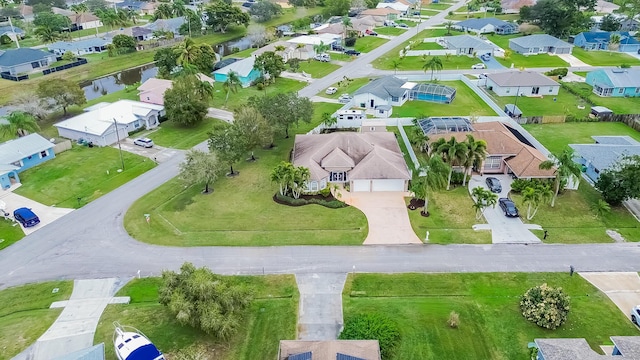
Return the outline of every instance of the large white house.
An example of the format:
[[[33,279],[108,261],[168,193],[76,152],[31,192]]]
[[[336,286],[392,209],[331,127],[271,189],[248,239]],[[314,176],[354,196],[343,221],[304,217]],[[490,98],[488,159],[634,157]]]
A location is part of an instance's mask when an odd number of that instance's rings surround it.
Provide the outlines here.
[[[500,73],[491,73],[487,75],[486,83],[486,87],[494,92],[499,96],[536,96],[557,95],[560,88],[560,84],[545,76],[537,72],[521,71],[509,71]]]
[[[374,80],[363,86],[354,93],[352,104],[360,108],[375,109],[380,106],[402,106],[409,98],[409,92],[414,85],[394,76],[386,76]],[[411,86],[404,86],[408,84]]]

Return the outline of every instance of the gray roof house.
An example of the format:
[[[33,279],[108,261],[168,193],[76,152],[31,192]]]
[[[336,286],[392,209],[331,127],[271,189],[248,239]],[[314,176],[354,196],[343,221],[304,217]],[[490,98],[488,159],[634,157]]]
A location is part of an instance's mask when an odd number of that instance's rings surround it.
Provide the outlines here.
[[[17,36],[17,38],[22,38],[24,35],[24,31],[20,28],[13,26],[13,28],[10,26],[0,26],[0,36],[6,35],[10,38],[15,41]]]
[[[170,31],[175,34],[179,34],[179,29],[185,22],[185,17],[176,17],[178,18],[164,19],[159,19],[151,23],[144,25],[143,27],[148,29],[152,31]]]
[[[576,157],[574,160],[583,166],[583,171],[593,182],[597,181],[601,172],[610,168],[625,156],[629,156],[640,155],[640,142],[628,136],[592,136],[596,144],[569,144],[570,147],[575,150]]]
[[[574,45],[547,34],[535,34],[533,35],[525,36],[512,39],[509,40],[509,47],[517,53],[527,55],[534,55],[543,53],[556,54],[570,54]]]
[[[640,336],[612,336],[610,338],[614,345],[613,354],[601,355],[592,350],[587,341],[583,338],[567,338],[545,339],[536,339],[534,340],[539,350],[537,360],[599,360],[618,359],[622,360],[629,359],[637,360],[640,359]]]
[[[540,73],[527,71],[508,71],[499,73],[491,73],[487,75],[486,86],[488,89],[492,90],[499,96],[534,96],[557,95],[560,88],[560,84]]]
[[[112,44],[112,39],[104,38],[90,38],[90,39],[68,42],[62,41],[56,42],[48,46],[49,51],[50,51],[57,55],[62,55],[66,52],[69,51],[79,56],[86,54],[99,53],[107,50],[107,45]]]
[[[409,91],[411,87],[405,86],[406,81],[394,76],[385,76],[372,81],[355,91],[353,98],[352,103],[359,107],[373,109],[380,105],[401,106],[409,99]]]
[[[517,33],[519,30],[518,25],[514,23],[508,22],[495,18],[484,18],[480,19],[470,19],[458,22],[454,26],[454,28],[464,31],[473,32],[478,34],[493,33],[504,35]]]
[[[456,55],[466,55],[473,56],[476,54],[493,53],[498,47],[489,42],[486,42],[476,36],[466,35],[461,35],[448,37],[444,37],[444,41],[447,49],[452,50],[456,50]]]
[[[20,48],[18,49],[10,49],[2,51],[0,49],[0,72],[4,73],[8,73],[13,76],[24,73],[29,73],[36,69],[49,67],[47,66],[56,61],[55,55],[41,50],[28,48]]]

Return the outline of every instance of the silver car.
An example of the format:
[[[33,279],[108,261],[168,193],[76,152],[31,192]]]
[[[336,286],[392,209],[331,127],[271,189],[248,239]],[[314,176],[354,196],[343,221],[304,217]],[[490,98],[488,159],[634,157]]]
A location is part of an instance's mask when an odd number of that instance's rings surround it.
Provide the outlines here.
[[[154,145],[153,141],[151,139],[147,138],[137,138],[134,140],[134,144],[145,148],[152,148]]]
[[[639,326],[640,326],[640,305],[638,305],[631,309],[631,321],[635,324]]]

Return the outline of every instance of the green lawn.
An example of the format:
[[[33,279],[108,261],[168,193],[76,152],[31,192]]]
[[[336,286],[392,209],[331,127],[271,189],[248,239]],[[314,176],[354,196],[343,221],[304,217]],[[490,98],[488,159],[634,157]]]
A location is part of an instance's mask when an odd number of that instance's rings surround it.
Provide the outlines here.
[[[522,36],[521,34],[499,35],[493,34],[495,35],[486,35],[487,39],[489,40],[498,46],[503,49],[509,49],[509,40],[515,38],[517,38]]]
[[[231,281],[246,285],[253,290],[254,299],[236,333],[225,341],[218,340],[202,332],[187,326],[180,325],[164,306],[158,304],[158,290],[161,284],[161,278],[150,278],[135,280],[128,284],[119,292],[117,296],[131,296],[131,303],[124,305],[109,305],[101,316],[94,339],[95,343],[111,344],[113,331],[113,321],[140,329],[169,358],[175,358],[178,351],[193,345],[206,349],[208,354],[215,354],[215,359],[226,360],[236,360],[271,359],[276,358],[280,339],[295,339],[298,303],[299,296],[294,276],[290,275],[270,275],[268,276],[230,276]],[[106,359],[115,359],[113,346],[106,346]]]
[[[428,16],[432,16],[436,15],[440,13],[440,11],[435,10],[431,10],[423,8],[420,11],[421,15]]]
[[[160,146],[181,149],[189,149],[198,144],[208,139],[208,132],[209,132],[220,126],[224,126],[224,122],[218,119],[206,118],[203,122],[193,127],[184,127],[172,121],[166,121],[160,124],[158,129],[148,134],[147,137],[153,140],[155,144]]]
[[[407,56],[403,58],[399,57],[397,52],[395,56],[390,56],[390,52],[372,62],[375,68],[386,70],[394,70],[393,65],[394,60],[400,60],[398,71],[418,70],[423,70],[423,67],[426,61],[423,56]],[[471,69],[471,66],[480,62],[479,58],[475,58],[461,55],[462,56],[452,56],[448,58],[445,56],[440,56],[444,70],[464,70]]]
[[[5,248],[11,245],[24,237],[25,235],[20,225],[17,223],[3,219],[0,219],[0,237],[0,250]]]
[[[435,42],[420,42],[413,46],[411,50],[441,50],[445,48],[441,46],[441,45]]]
[[[448,19],[446,20],[461,21],[469,19],[479,18],[483,18],[484,14],[470,13],[471,14],[463,13],[458,14],[448,15],[444,18]],[[518,14],[501,14],[495,15],[487,12],[487,17],[495,17],[502,20],[507,21],[516,21],[520,18]],[[455,12],[463,12],[462,7],[461,9],[455,10]],[[466,10],[466,5],[463,9]]]
[[[611,344],[609,336],[638,336],[638,331],[606,296],[578,275],[570,277],[565,273],[490,273],[486,274],[399,274],[395,275],[365,274],[349,275],[343,293],[344,319],[348,319],[358,313],[369,312],[381,313],[396,321],[400,330],[401,339],[391,360],[400,359],[445,360],[452,359],[482,359],[505,360],[529,358],[527,344],[537,338],[586,338],[593,349],[603,344]],[[529,288],[546,282],[552,286],[561,286],[571,298],[571,311],[565,324],[554,331],[545,330],[524,319],[519,311],[519,297]],[[446,323],[451,310],[461,315],[458,329],[451,329]]]
[[[342,61],[349,62],[357,58],[357,56],[336,52],[329,52],[332,61]]]
[[[444,3],[433,3],[426,5],[422,5],[422,8],[427,9],[440,10],[444,10],[449,8],[453,5],[452,4]]]
[[[531,55],[527,56],[513,52],[509,58],[495,57],[496,60],[509,69],[513,65],[514,68],[524,68],[547,67],[568,67],[569,64],[557,56],[546,54]]]
[[[619,66],[622,64],[627,64],[633,66],[640,65],[640,60],[628,54],[618,52],[602,51],[587,51],[581,48],[573,47],[572,54],[578,59],[592,66]]]
[[[395,23],[400,24],[405,24],[411,28],[417,26],[418,24],[418,22],[413,19],[409,18],[408,20],[394,20]]]
[[[517,98],[514,96],[507,97],[503,96],[497,96],[495,93],[491,92],[492,97],[496,103],[502,107],[507,104],[512,104],[516,103],[517,107],[521,109],[524,116],[562,115],[572,115],[580,118],[587,117],[590,111],[590,106],[581,99],[562,88],[560,88],[558,95],[546,95],[541,98],[521,96]],[[584,109],[578,109],[578,105],[584,106]]]
[[[573,71],[574,74],[579,76],[587,78],[586,77],[586,76],[588,72],[584,71]]]
[[[52,302],[69,299],[72,291],[73,281],[53,281],[10,288],[0,291],[0,303],[4,304],[0,310],[0,350],[1,348],[0,359],[10,359],[34,343],[51,325],[63,309],[48,309]],[[58,288],[58,293],[52,293],[54,288]]]
[[[489,115],[487,116],[495,115],[495,112],[470,89],[461,81],[440,81],[439,84],[450,86],[456,89],[456,96],[452,103],[448,104],[414,100],[408,101],[401,107],[394,107],[393,112],[393,116],[404,117],[414,117],[419,118],[433,116],[455,115],[462,116],[467,116],[471,114],[480,116]]]
[[[134,203],[125,216],[125,226],[130,235],[143,242],[165,245],[180,246],[223,245],[252,246],[303,245],[356,245],[362,243],[367,233],[366,217],[356,208],[329,209],[318,205],[309,205],[301,207],[291,207],[275,203],[272,199],[277,190],[277,185],[269,180],[270,171],[280,162],[288,160],[294,137],[287,139],[277,138],[275,149],[255,151],[259,161],[253,163],[243,162],[234,165],[234,169],[240,172],[239,176],[232,178],[222,177],[213,184],[214,194],[202,195],[202,184],[186,187],[177,179],[173,179]],[[340,104],[316,103],[313,124],[301,124],[298,129],[291,129],[296,133],[306,133],[318,124],[323,111],[331,113],[339,108]],[[143,215],[150,212],[152,221],[147,225]]]
[[[640,98],[610,97],[600,97],[592,92],[592,87],[585,83],[566,83],[566,85],[577,91],[591,100],[597,105],[604,106],[619,114],[636,114],[640,113]]]
[[[247,58],[251,56],[257,49],[255,48],[250,48],[234,53],[233,53],[224,57],[224,59],[229,58]]]
[[[295,92],[306,86],[306,83],[286,78],[277,78],[275,84],[270,85],[262,90],[258,90],[256,86],[252,86],[245,88],[239,87],[236,93],[230,93],[227,104],[225,105],[226,92],[223,87],[223,83],[219,82],[214,83],[214,95],[210,102],[210,106],[217,108],[226,109],[232,111],[239,106],[243,106],[249,97],[254,96],[261,96],[265,94],[289,92],[291,91]]]
[[[396,36],[403,34],[408,29],[405,29],[397,27],[393,27],[387,26],[388,27],[383,27],[375,28],[374,31],[379,34],[383,35]]]
[[[375,49],[388,41],[387,39],[383,39],[375,36],[365,36],[357,39],[354,49],[359,52],[366,53],[371,51]]]
[[[299,65],[298,73],[303,71],[308,74],[310,74],[314,78],[321,78],[335,71],[341,67],[339,65],[326,62],[319,61],[313,60],[307,61],[300,61]],[[333,60],[333,54],[330,54],[332,58]]]
[[[103,102],[107,102],[112,103],[121,100],[129,100],[140,101],[140,99],[136,86],[127,86],[127,88],[113,92],[109,94],[101,96],[91,100],[87,101],[88,102],[81,107],[84,108]]]
[[[149,159],[123,151],[125,170],[120,173],[116,171],[122,167],[118,149],[107,147],[95,147],[91,148],[75,145],[71,149],[59,154],[53,159],[25,171],[20,174],[22,185],[15,192],[46,205],[69,208],[77,208],[109,192],[154,167],[154,162]]]
[[[336,99],[342,94],[353,94],[357,90],[369,82],[369,78],[357,78],[347,82],[340,82],[336,84],[331,85],[331,87],[335,87],[339,90],[335,94],[329,95],[324,91],[317,95],[324,97]]]

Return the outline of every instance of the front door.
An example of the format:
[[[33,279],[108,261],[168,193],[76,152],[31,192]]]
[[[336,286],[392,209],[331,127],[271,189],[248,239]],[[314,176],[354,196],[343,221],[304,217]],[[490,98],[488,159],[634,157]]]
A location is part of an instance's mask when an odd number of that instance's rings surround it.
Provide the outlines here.
[[[370,102],[370,107],[373,108],[374,108],[374,99],[371,99]]]

